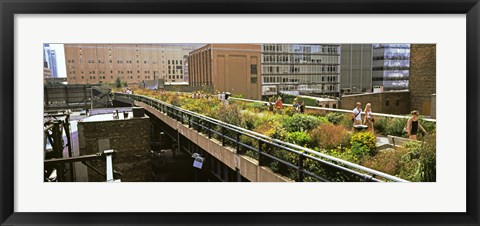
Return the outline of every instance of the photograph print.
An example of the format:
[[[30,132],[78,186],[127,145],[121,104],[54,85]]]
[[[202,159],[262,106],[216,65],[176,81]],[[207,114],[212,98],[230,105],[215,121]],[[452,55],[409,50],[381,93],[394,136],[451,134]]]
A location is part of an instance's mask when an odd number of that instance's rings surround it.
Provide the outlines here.
[[[44,101],[44,182],[436,182],[436,44],[390,43],[352,44],[310,43],[43,43]]]

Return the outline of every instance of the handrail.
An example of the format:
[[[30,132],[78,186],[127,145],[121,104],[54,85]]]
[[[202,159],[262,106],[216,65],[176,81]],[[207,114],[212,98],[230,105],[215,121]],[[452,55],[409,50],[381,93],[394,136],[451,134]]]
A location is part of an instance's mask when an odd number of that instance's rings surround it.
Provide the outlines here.
[[[310,109],[321,110],[336,112],[347,113],[353,114],[351,110],[339,109],[331,108],[317,107],[309,106],[305,106],[306,109]],[[409,116],[399,115],[388,114],[378,113],[373,113],[372,111],[372,115],[375,116],[398,118],[409,119],[410,117]],[[239,98],[229,97],[229,99],[237,100],[242,101],[248,102],[263,103],[269,103],[266,101],[255,100]],[[421,120],[431,122],[435,122],[436,124],[436,119],[424,118],[419,118],[419,120]],[[291,104],[284,104],[282,105],[289,106],[294,106]],[[361,114],[365,114],[362,110]]]
[[[172,108],[178,111],[184,112],[202,119],[203,120],[213,122],[232,129],[236,132],[241,132],[245,134],[249,134],[253,137],[261,138],[262,141],[268,141],[276,143],[296,149],[301,150],[306,152],[323,158],[332,161],[343,164],[358,170],[382,177],[389,180],[397,182],[407,182],[409,181],[378,171],[344,160],[322,153],[306,148],[293,144],[269,137],[265,135],[252,131],[233,125],[224,122],[204,115],[181,108],[162,101],[157,99],[146,96],[133,94],[115,93],[115,96],[127,96],[127,98],[130,96],[147,99],[150,101],[159,103]]]

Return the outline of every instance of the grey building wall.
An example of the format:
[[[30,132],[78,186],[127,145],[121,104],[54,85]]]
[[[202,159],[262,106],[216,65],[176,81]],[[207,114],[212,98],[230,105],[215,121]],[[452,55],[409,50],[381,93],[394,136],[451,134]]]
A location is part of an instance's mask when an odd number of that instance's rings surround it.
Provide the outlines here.
[[[341,80],[341,91],[344,93],[351,93],[372,92],[372,44],[341,44],[341,72],[340,76]]]

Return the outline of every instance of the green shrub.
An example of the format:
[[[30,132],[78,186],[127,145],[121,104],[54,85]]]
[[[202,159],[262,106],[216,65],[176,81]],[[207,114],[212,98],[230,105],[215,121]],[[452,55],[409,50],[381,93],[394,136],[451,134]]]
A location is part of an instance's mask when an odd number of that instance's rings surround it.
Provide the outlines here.
[[[340,122],[343,120],[345,114],[344,113],[336,112],[331,112],[327,114],[326,113],[325,117],[328,121],[336,125],[341,123]]]
[[[255,127],[255,122],[257,117],[256,117],[255,113],[245,110],[244,109],[241,113],[240,117],[241,119],[241,127],[246,128],[244,129],[253,130]]]
[[[296,131],[297,132],[292,132],[288,133],[288,140],[287,142],[293,143],[302,146],[306,146],[311,143],[312,140],[310,136],[304,132]]]
[[[371,156],[375,154],[376,148],[376,138],[374,134],[370,132],[357,132],[359,133],[354,133],[351,137],[350,143],[351,147],[350,149],[352,153],[356,156],[360,158],[360,157]]]
[[[361,163],[361,165],[382,172],[392,175],[399,175],[401,168],[401,162],[402,156],[406,153],[405,149],[395,149],[391,148],[393,149],[388,149],[380,152],[370,158],[364,158]]]
[[[232,124],[238,126],[240,126],[241,122],[241,118],[239,116],[240,112],[238,106],[235,104],[230,104],[228,105],[221,105],[218,109],[216,114],[216,118],[226,123]]]
[[[312,145],[316,147],[320,147],[322,149],[335,149],[340,147],[344,148],[349,147],[350,134],[344,127],[326,123],[323,123],[316,128],[310,132],[312,139]]]
[[[379,117],[375,117],[376,120],[374,124],[375,133],[385,135],[401,136],[405,135],[403,132],[404,127],[406,126],[407,120],[408,119],[400,118]]]
[[[404,144],[403,148],[409,151],[401,158],[401,166],[399,176],[400,177],[407,180],[417,182],[436,182],[436,134],[434,133],[426,136],[425,138],[425,142],[421,143],[417,142],[408,142]]]
[[[436,124],[435,122],[431,122],[422,120],[421,119],[425,118],[421,116],[419,117],[419,121],[422,126],[427,132],[428,133],[436,133]]]
[[[243,109],[245,109],[255,112],[259,112],[268,110],[268,108],[262,103],[252,102],[254,103],[247,103],[242,106]]]
[[[301,131],[305,131],[310,130],[318,126],[321,122],[325,122],[327,120],[326,119],[308,115],[302,114],[296,114],[291,117],[286,117],[283,123],[284,127],[288,132]]]

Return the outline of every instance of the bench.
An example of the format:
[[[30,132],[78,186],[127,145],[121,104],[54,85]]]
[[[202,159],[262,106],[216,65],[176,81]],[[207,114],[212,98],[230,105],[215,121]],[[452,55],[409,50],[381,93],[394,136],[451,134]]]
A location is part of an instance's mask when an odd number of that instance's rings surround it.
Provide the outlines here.
[[[417,142],[421,143],[421,141],[417,141],[406,138],[395,136],[388,135],[388,140],[391,145],[395,146],[400,147],[406,142],[414,141]]]

